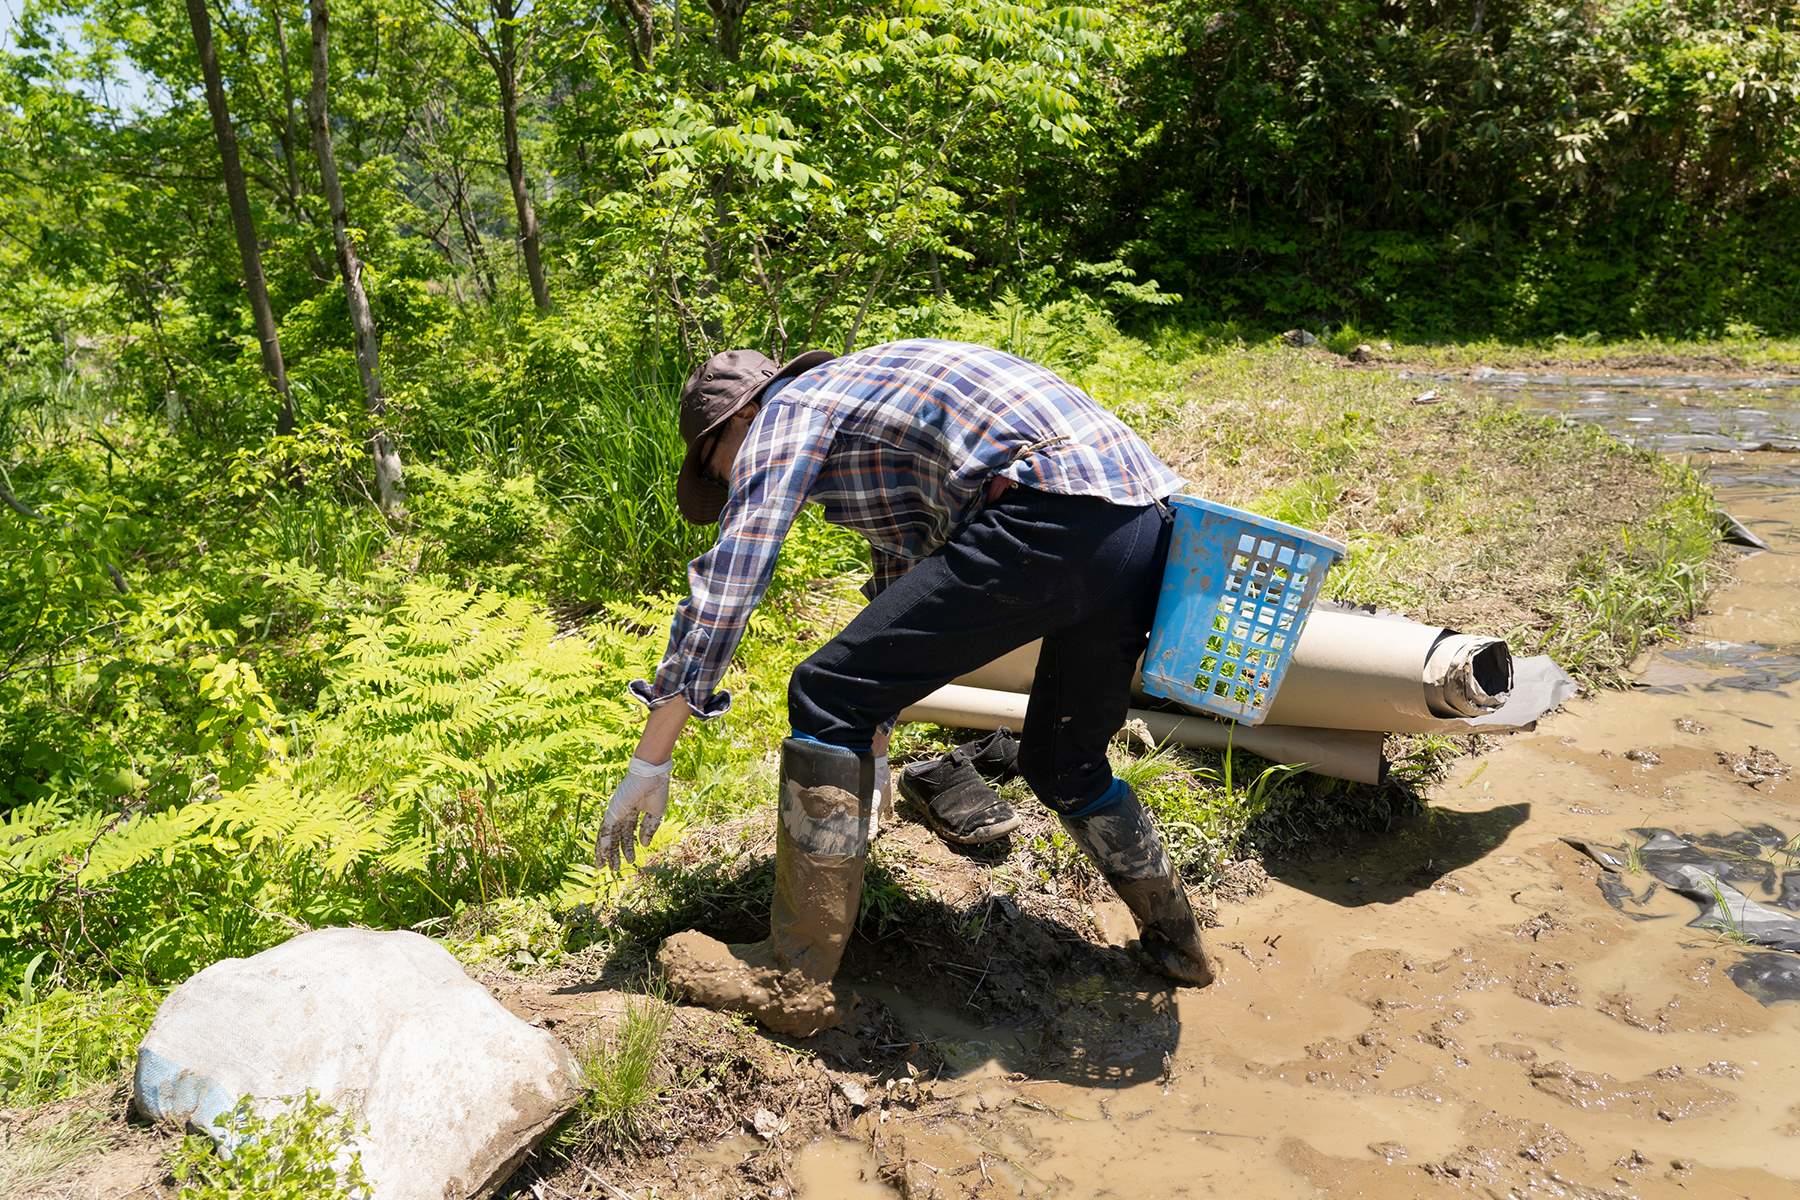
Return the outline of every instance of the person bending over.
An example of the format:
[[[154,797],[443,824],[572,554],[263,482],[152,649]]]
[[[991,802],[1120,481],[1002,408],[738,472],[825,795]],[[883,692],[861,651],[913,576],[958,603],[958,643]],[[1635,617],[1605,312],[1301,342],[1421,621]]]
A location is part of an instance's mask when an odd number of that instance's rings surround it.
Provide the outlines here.
[[[676,607],[666,652],[653,678],[630,686],[650,710],[641,740],[604,816],[595,861],[615,869],[655,832],[668,802],[671,751],[689,717],[718,718],[731,702],[717,687],[773,572],[782,543],[805,503],[818,502],[827,520],[864,534],[873,549],[867,607],[792,672],[787,698],[791,731],[781,747],[774,896],[767,940],[729,947],[691,930],[667,939],[658,958],[674,991],[699,1004],[747,1013],[775,1031],[803,1037],[838,1023],[842,1007],[832,983],[858,912],[876,794],[886,787],[886,738],[899,712],[953,679],[1037,638],[1044,640],[1019,746],[1019,772],[1134,913],[1141,949],[1163,975],[1202,987],[1216,974],[1183,887],[1140,800],[1110,769],[1106,747],[1126,718],[1136,662],[1147,644],[1172,526],[1166,500],[1181,482],[1124,423],[1055,373],[998,349],[916,338],[836,356],[813,350],[780,365],[752,349],[710,356],[685,382],[678,421],[688,449],[675,486],[680,511],[691,523],[718,523],[717,542],[689,566],[690,595]]]

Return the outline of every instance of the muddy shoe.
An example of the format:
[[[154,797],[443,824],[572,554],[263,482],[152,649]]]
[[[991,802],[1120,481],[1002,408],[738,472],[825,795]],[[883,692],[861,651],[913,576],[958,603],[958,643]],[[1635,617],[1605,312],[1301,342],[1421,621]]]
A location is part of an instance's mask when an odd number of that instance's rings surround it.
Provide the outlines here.
[[[1020,825],[1019,815],[986,783],[961,747],[936,759],[910,764],[901,770],[898,787],[901,793],[920,806],[927,824],[946,841],[966,845],[987,844],[1006,836]]]
[[[658,952],[657,962],[673,988],[681,995],[712,1009],[746,1013],[774,1032],[796,1037],[807,1037],[837,1025],[842,1017],[837,993],[829,981],[821,982],[777,963],[770,941],[730,946],[697,931],[684,931],[667,938]]]
[[[673,991],[695,1004],[745,1013],[775,1032],[803,1038],[838,1024],[845,1008],[831,984],[857,917],[862,890],[874,781],[874,762],[868,755],[789,738],[783,742],[774,893],[769,938],[761,942],[729,946],[694,931],[667,938],[657,958]]]
[[[1132,790],[1123,787],[1123,799],[1090,816],[1060,818],[1066,831],[1092,860],[1133,914],[1139,933],[1139,947],[1161,974],[1180,982],[1204,988],[1217,976],[1216,964],[1206,950],[1184,886],[1175,872],[1146,811]]]
[[[957,747],[967,756],[977,772],[991,784],[1001,784],[1017,777],[1020,740],[1008,728],[1002,727],[982,738]]]

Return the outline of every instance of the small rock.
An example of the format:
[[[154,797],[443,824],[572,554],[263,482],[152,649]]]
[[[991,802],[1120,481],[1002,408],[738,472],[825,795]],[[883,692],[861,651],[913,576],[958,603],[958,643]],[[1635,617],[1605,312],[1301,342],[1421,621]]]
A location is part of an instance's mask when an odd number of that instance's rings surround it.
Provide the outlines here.
[[[759,1108],[751,1117],[749,1123],[756,1134],[764,1140],[771,1142],[788,1130],[788,1121],[765,1108]]]
[[[1708,727],[1695,719],[1688,717],[1681,717],[1676,719],[1675,726],[1679,732],[1691,734],[1701,734],[1707,732]]]
[[[834,1080],[838,1091],[853,1109],[862,1109],[870,1106],[870,1099],[866,1088],[856,1081],[848,1078],[839,1077]]]
[[[1534,941],[1549,933],[1560,931],[1566,927],[1551,912],[1545,911],[1540,913],[1524,922],[1514,929],[1514,936],[1522,938],[1529,938]]]
[[[937,1185],[936,1170],[929,1165],[915,1160],[907,1160],[901,1172],[900,1191],[904,1200],[934,1200],[941,1195]]]
[[[1385,340],[1379,343],[1379,349],[1385,353],[1392,353],[1394,349],[1393,342]]]
[[[1441,395],[1434,389],[1429,389],[1411,398],[1411,403],[1418,405],[1425,405],[1439,402]]]
[[[1388,1163],[1392,1163],[1405,1160],[1408,1156],[1408,1151],[1405,1146],[1395,1141],[1389,1141],[1370,1143],[1367,1148],[1374,1154]]]
[[[1691,1161],[1684,1159],[1679,1158],[1671,1160],[1671,1169],[1678,1172],[1683,1172],[1690,1171],[1693,1165]]]
[[[1650,1164],[1650,1160],[1634,1148],[1629,1154],[1618,1159],[1615,1165],[1621,1168],[1635,1171],[1642,1169]]]
[[[1373,347],[1365,342],[1357,345],[1347,356],[1349,361],[1357,363],[1367,363],[1375,361],[1377,356]]]
[[[1635,748],[1625,752],[1625,759],[1647,766],[1659,766],[1662,760],[1655,751],[1641,748]]]
[[[1315,346],[1319,344],[1319,339],[1310,332],[1300,329],[1292,329],[1281,334],[1282,341],[1288,346],[1298,348],[1306,348]]]

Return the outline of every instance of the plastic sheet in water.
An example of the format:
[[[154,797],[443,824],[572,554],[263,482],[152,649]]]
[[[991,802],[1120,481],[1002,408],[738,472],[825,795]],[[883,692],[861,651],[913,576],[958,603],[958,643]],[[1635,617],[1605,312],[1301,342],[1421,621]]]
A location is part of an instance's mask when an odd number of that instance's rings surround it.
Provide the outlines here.
[[[1772,953],[1750,954],[1727,969],[1727,974],[1740,988],[1766,1006],[1785,1001],[1800,1001],[1800,956]]]
[[[1609,846],[1573,838],[1562,839],[1606,869],[1599,882],[1602,895],[1612,907],[1638,920],[1655,915],[1641,911],[1660,885],[1695,902],[1702,910],[1690,924],[1795,955],[1760,954],[1750,956],[1727,972],[1734,982],[1764,1004],[1800,998],[1800,913],[1800,869],[1796,869],[1791,840],[1780,830],[1765,823],[1723,833],[1679,835],[1663,829],[1633,829],[1633,845]],[[1628,875],[1640,870],[1654,882],[1639,896],[1628,882]]]
[[[1707,639],[1690,644],[1663,648],[1635,682],[1635,686],[1657,694],[1692,689],[1705,692],[1740,691],[1781,692],[1800,680],[1800,656],[1779,647]]]

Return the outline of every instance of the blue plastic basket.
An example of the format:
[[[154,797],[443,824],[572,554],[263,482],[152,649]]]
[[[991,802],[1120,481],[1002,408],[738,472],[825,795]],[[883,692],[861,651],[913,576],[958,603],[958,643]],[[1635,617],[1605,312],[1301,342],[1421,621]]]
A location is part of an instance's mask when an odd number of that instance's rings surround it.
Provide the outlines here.
[[[1170,498],[1174,519],[1171,544],[1145,660],[1142,685],[1147,694],[1254,726],[1263,720],[1283,678],[1327,571],[1345,552],[1344,544],[1304,529],[1194,497],[1179,495]]]

